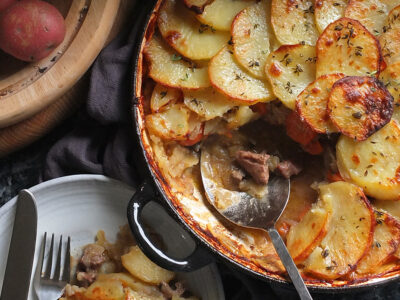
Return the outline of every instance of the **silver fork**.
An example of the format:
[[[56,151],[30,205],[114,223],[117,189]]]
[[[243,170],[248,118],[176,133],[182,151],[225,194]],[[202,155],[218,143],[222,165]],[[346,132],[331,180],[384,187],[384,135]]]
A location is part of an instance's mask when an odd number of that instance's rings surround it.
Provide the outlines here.
[[[53,258],[55,249],[54,240],[54,234],[52,234],[51,239],[50,248],[46,257],[47,231],[44,235],[41,257],[40,278],[35,288],[36,294],[40,300],[55,299],[61,298],[61,293],[66,284],[70,282],[70,237],[68,236],[64,261],[62,264],[63,240],[61,234],[60,238],[55,265],[54,266]],[[52,271],[54,267],[54,273]]]

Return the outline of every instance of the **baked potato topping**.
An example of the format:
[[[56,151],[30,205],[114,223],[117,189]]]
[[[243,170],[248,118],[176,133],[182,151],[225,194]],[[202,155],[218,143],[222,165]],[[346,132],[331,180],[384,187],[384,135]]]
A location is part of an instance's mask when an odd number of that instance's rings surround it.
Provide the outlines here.
[[[159,180],[166,184],[165,190],[196,232],[225,254],[255,271],[267,275],[282,275],[285,271],[266,233],[233,225],[215,213],[204,195],[200,172],[214,184],[216,202],[222,209],[229,201],[234,202],[239,193],[248,193],[259,199],[267,193],[266,184],[271,176],[292,177],[291,193],[288,205],[276,225],[297,265],[310,285],[318,280],[336,286],[362,281],[388,273],[395,274],[400,270],[400,58],[400,1],[390,0],[283,0],[163,0],[155,24],[154,33],[144,46],[143,92],[140,101],[145,128],[142,136]],[[205,155],[206,165],[199,162],[200,155]]]

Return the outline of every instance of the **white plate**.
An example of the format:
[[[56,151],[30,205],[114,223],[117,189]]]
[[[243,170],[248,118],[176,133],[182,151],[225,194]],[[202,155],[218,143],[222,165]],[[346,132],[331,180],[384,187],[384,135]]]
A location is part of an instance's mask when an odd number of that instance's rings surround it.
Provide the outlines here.
[[[35,195],[38,214],[38,220],[36,250],[33,270],[35,270],[44,232],[54,233],[58,235],[63,234],[63,236],[70,235],[72,239],[71,247],[77,249],[94,241],[94,237],[98,230],[104,230],[108,239],[113,241],[121,225],[127,224],[126,213],[127,205],[135,190],[123,183],[100,175],[75,175],[55,179],[40,184],[29,189]],[[180,274],[190,289],[204,300],[210,300],[225,299],[220,277],[215,265],[210,265],[200,270],[186,274]],[[2,285],[15,213],[16,197],[0,208],[0,288]],[[28,300],[35,299],[31,288]]]

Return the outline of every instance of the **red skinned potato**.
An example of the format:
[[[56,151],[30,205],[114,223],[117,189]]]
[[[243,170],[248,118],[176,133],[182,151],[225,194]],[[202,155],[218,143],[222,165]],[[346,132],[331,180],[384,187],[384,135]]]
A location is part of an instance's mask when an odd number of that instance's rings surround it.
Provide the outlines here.
[[[0,12],[4,11],[6,9],[16,2],[18,1],[16,0],[0,0]]]
[[[5,52],[21,60],[31,62],[37,61],[47,56],[63,41],[66,30],[63,17],[57,9],[52,5],[46,2],[38,0],[23,0],[16,3],[1,14],[0,19],[0,48]]]

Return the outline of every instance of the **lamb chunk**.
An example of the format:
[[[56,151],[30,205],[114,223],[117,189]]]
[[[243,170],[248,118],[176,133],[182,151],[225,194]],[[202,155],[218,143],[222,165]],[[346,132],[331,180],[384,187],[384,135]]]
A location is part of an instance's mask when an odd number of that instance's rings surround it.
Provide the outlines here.
[[[290,161],[283,161],[278,164],[277,171],[284,177],[288,179],[292,176],[300,173],[302,169],[301,167],[295,164]]]
[[[270,156],[264,153],[258,154],[253,152],[247,151],[238,151],[236,155],[236,160],[241,167],[249,174],[250,174],[255,181],[259,184],[267,184],[269,179],[269,170],[267,162]]]
[[[245,176],[244,172],[242,170],[238,169],[234,169],[231,174],[231,178],[234,185],[239,186],[240,182],[242,181]]]
[[[86,269],[94,269],[100,267],[102,263],[106,261],[107,257],[105,252],[105,248],[99,245],[95,244],[89,244],[84,248],[84,252],[80,262]]]

